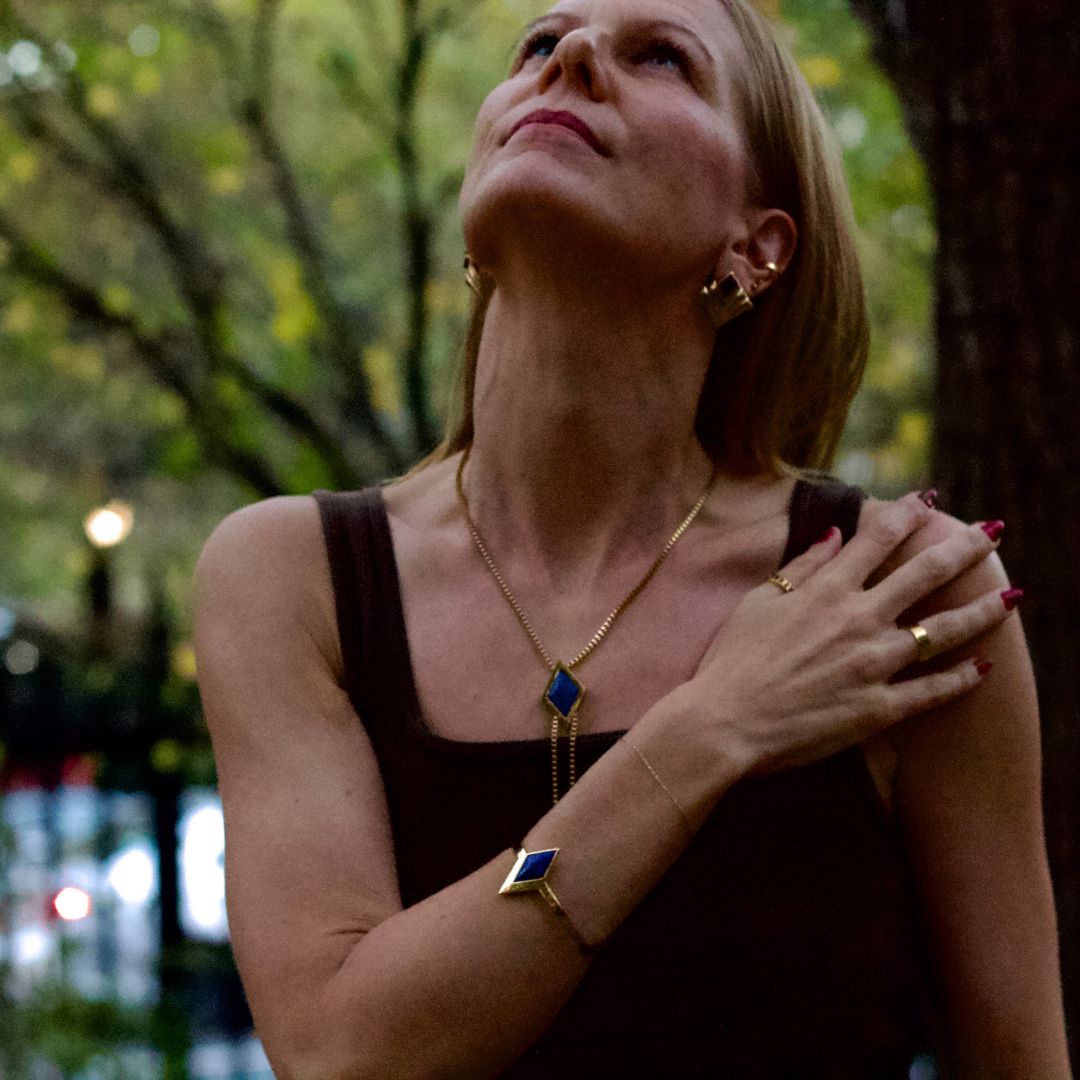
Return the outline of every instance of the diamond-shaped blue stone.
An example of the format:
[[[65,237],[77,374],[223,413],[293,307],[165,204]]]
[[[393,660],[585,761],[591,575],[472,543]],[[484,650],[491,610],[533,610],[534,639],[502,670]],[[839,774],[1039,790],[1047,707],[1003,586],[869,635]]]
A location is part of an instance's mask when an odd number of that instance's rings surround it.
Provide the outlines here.
[[[562,717],[569,717],[581,694],[580,684],[564,669],[560,667],[550,684],[546,696],[551,705],[557,710]]]
[[[557,852],[557,848],[528,854],[526,858],[514,879],[515,884],[542,880],[547,872]]]

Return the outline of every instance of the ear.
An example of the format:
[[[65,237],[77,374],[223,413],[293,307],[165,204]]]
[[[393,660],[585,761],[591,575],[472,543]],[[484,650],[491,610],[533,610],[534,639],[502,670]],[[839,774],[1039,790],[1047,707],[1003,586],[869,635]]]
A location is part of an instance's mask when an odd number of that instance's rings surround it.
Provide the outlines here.
[[[727,260],[728,268],[725,273],[733,270],[742,286],[751,298],[757,297],[773,285],[784,272],[794,255],[798,240],[798,228],[789,214],[779,209],[762,209],[754,212],[748,222],[746,235],[732,246]]]

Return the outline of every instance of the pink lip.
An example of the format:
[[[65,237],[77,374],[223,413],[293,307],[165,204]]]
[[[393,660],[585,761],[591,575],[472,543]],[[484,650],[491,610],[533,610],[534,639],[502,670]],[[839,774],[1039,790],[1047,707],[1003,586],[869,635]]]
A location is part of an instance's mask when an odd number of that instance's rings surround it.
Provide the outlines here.
[[[528,114],[517,122],[513,127],[508,138],[525,126],[537,124],[549,124],[566,127],[582,138],[586,142],[599,154],[608,156],[608,152],[590,128],[582,120],[572,113],[567,111],[556,111],[545,109],[539,109]]]

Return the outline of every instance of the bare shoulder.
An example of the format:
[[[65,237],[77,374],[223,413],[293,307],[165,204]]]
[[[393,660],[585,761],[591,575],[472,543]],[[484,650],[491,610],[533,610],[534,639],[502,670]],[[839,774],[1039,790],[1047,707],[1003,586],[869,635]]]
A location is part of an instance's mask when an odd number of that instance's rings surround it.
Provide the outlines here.
[[[261,636],[268,633],[279,639],[299,634],[309,637],[335,670],[340,669],[340,650],[338,646],[331,579],[318,508],[312,497],[279,497],[251,505],[226,517],[206,542],[195,570],[195,596],[197,636],[243,633],[259,626]]]
[[[276,497],[250,505],[232,513],[219,524],[205,544],[196,568],[196,583],[217,586],[292,564],[295,570],[317,561],[322,548],[322,536],[317,505],[312,497]],[[306,555],[299,565],[294,560]]]
[[[994,588],[1008,589],[1009,581],[1000,557],[996,553],[930,596],[909,613],[914,618],[966,604]],[[924,523],[894,553],[883,565],[880,572],[872,581],[879,580],[920,553],[971,526],[936,509],[927,513]],[[859,523],[860,529],[869,524],[891,504],[886,501],[868,498],[863,506]]]

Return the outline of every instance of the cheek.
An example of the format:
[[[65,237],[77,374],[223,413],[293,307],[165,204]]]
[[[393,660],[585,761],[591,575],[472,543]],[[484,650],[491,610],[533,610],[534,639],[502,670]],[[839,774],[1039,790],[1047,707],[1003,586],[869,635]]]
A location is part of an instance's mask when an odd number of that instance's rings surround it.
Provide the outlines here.
[[[711,110],[702,114],[673,108],[655,116],[646,128],[653,135],[639,139],[635,152],[639,157],[639,174],[645,177],[648,193],[676,226],[680,222],[687,228],[726,231],[743,205],[747,171],[744,151],[737,133]]]
[[[479,111],[474,125],[472,143],[459,201],[460,209],[465,212],[472,201],[478,180],[482,175],[488,158],[497,148],[494,133],[495,124],[514,103],[514,87],[510,80],[495,87],[484,101]]]

